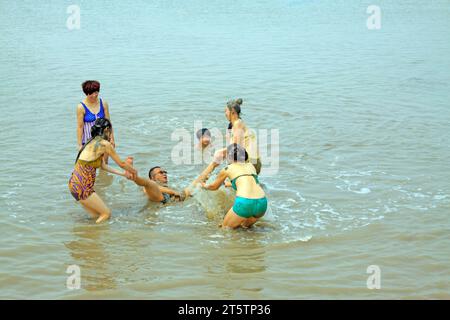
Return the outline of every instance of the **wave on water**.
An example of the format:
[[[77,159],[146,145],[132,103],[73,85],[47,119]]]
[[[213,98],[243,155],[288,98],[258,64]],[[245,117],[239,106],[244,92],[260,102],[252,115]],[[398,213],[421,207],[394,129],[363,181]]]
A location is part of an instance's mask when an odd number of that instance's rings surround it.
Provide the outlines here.
[[[224,216],[234,204],[235,194],[229,190],[225,188],[221,188],[218,190],[213,192],[198,188],[193,189],[193,197],[205,213],[206,217],[214,220],[223,219]]]

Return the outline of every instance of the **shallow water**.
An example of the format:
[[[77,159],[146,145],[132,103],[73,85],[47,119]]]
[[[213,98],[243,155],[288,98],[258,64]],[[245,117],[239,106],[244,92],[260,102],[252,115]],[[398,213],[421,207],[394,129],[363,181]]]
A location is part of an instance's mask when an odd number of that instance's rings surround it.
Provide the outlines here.
[[[77,1],[81,9],[81,30],[67,30],[67,5],[58,1],[2,3],[0,13],[0,80],[1,135],[0,172],[0,298],[55,299],[77,298],[174,299],[348,299],[449,299],[449,214],[450,205],[449,140],[450,45],[448,38],[450,11],[447,1],[377,1],[382,10],[382,30],[367,30],[366,25],[368,1],[201,1],[197,0],[121,3]],[[201,170],[199,165],[174,165],[170,154],[177,142],[170,139],[174,130],[183,128],[194,134],[194,121],[201,120],[204,126],[225,129],[224,106],[227,99],[243,97],[243,118],[254,129],[279,129],[280,164],[277,175],[261,175],[271,204],[266,217],[251,230],[223,231],[217,228],[231,195],[228,190],[216,195],[201,192],[185,203],[166,206],[148,205],[136,186],[122,178],[99,173],[96,191],[113,210],[113,218],[106,224],[95,226],[69,194],[67,184],[76,154],[75,105],[83,98],[79,83],[88,78],[101,80],[101,95],[109,102],[119,155],[134,155],[136,167],[143,176],[152,165],[162,164],[169,172],[171,186],[183,188]],[[81,267],[81,290],[69,290],[66,286],[68,265]],[[381,269],[381,290],[368,290],[366,269],[373,264]]]

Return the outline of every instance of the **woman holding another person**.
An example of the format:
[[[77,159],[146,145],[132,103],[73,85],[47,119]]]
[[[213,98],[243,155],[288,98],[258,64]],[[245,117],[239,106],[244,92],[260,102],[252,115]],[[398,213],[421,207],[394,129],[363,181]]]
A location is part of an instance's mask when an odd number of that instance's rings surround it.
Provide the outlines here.
[[[103,160],[104,155],[109,155],[122,169],[127,170],[131,180],[136,176],[137,172],[131,165],[126,162],[122,161],[115,151],[113,145],[109,142],[112,131],[110,120],[101,118],[96,120],[91,129],[91,137],[82,147],[77,156],[74,169],[69,182],[69,189],[75,200],[81,204],[98,223],[105,221],[110,217],[111,211],[105,204],[101,198],[95,193],[94,187],[96,176],[96,169],[100,167],[104,170],[117,175],[125,176],[125,172],[120,172],[109,167]]]
[[[236,198],[233,206],[224,217],[222,227],[236,228],[241,227],[247,228],[251,226],[263,216],[267,209],[267,199],[264,191],[260,186],[256,170],[252,164],[248,162],[248,154],[244,148],[238,144],[234,143],[227,147],[227,160],[229,165],[220,171],[216,179],[213,183],[209,184],[202,183],[203,188],[210,190],[217,190],[224,182],[227,177],[231,180],[232,187],[236,192]]]

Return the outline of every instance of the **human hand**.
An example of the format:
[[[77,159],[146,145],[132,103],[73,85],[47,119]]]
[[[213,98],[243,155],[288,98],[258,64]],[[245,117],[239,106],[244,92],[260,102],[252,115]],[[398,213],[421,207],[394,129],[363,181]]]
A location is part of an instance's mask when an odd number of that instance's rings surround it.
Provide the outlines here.
[[[125,172],[125,176],[127,179],[135,181],[138,175],[138,174],[137,170],[133,167],[128,165],[125,165],[124,168],[126,170]]]
[[[193,194],[192,193],[189,187],[186,187],[183,191],[183,192],[185,196],[185,197],[189,197]]]
[[[136,169],[132,168],[132,170],[129,170],[125,171],[125,177],[129,180],[135,181],[138,175],[138,173]]]
[[[127,170],[125,172],[125,177],[130,180],[135,180],[136,174],[137,176],[137,171],[131,166],[133,166],[133,162],[134,158],[130,156],[128,156],[125,161],[125,164],[129,166],[135,170],[135,174],[133,178],[132,169],[131,171],[126,168]]]

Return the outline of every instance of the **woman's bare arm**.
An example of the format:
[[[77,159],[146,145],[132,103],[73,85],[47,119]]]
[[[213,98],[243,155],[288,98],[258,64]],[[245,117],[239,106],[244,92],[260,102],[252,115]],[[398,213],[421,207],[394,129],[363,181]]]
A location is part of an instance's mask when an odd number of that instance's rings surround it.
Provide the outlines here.
[[[124,176],[125,178],[125,172],[121,172],[115,169],[108,166],[104,161],[105,160],[102,160],[102,164],[101,168],[106,171],[111,173],[114,174],[121,176]]]
[[[225,157],[226,153],[226,148],[218,150],[214,153],[214,159],[204,170],[199,176],[199,177],[195,179],[192,183],[194,185],[200,182],[204,182],[204,181],[208,180],[210,174],[218,167]]]
[[[105,101],[103,100],[104,107],[105,111],[105,116],[108,120],[112,121],[110,115],[109,108],[109,104]],[[116,147],[115,142],[114,131],[111,127],[111,134],[110,141],[114,148]]]
[[[137,171],[129,164],[124,161],[121,160],[111,143],[105,140],[103,142],[105,146],[105,152],[116,162],[118,166],[125,170],[129,171],[133,176],[132,179],[137,173]]]
[[[221,170],[216,179],[214,182],[208,185],[204,184],[203,186],[205,189],[213,191],[219,189],[227,177],[228,175],[224,168],[223,170]]]
[[[235,122],[232,129],[233,134],[233,138],[231,142],[232,143],[236,143],[242,146],[244,145],[245,130],[245,126],[242,120],[237,120],[239,121],[235,121]]]
[[[84,109],[81,104],[78,104],[77,107],[77,144],[79,149],[81,148],[82,144],[83,127],[84,123],[84,113],[85,113]]]
[[[200,182],[202,182],[206,181],[209,177],[209,176],[219,164],[218,164],[215,162],[211,162],[205,170],[200,174],[198,178],[197,178],[191,183],[194,184],[194,185]]]

